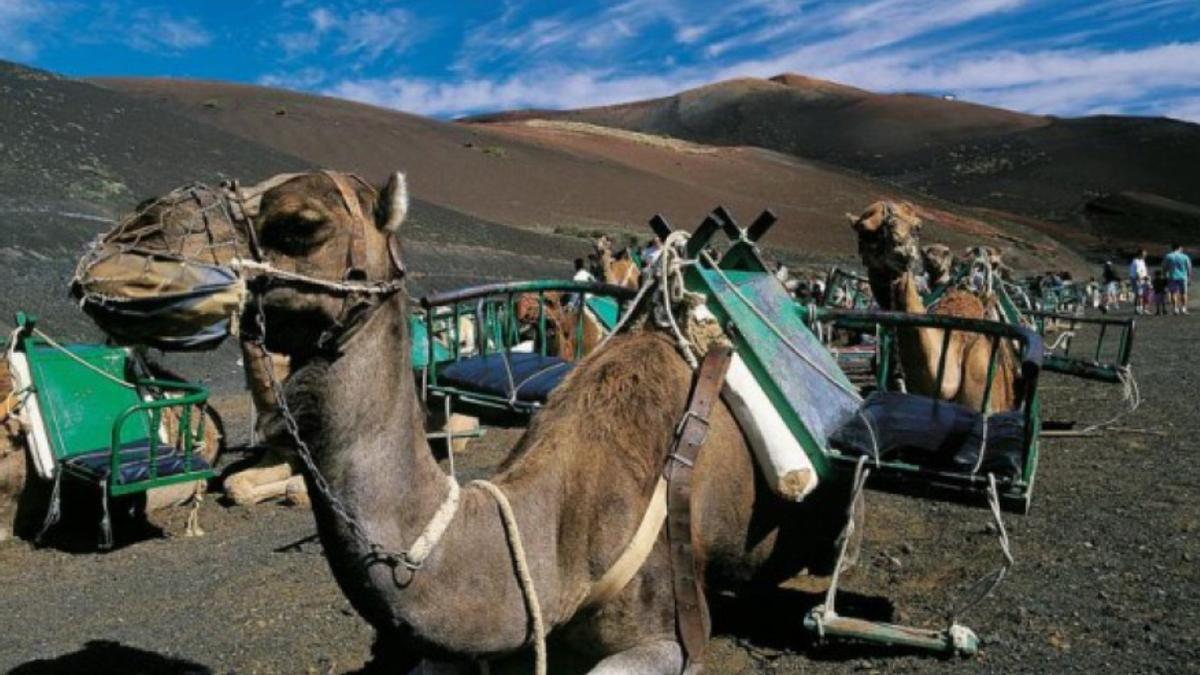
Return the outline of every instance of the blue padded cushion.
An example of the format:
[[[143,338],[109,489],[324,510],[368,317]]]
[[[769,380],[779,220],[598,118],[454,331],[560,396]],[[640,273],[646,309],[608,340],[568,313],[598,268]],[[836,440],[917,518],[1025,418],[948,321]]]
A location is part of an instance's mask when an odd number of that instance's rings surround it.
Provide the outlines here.
[[[544,402],[550,393],[574,367],[574,363],[552,356],[545,356],[535,353],[509,352],[507,356],[512,373],[512,381],[516,386],[516,400],[528,402]],[[461,359],[438,370],[439,383],[448,384],[460,389],[511,399],[512,395],[503,355],[495,353]]]
[[[956,403],[919,395],[894,392],[876,392],[864,402],[858,414],[851,417],[830,436],[830,446],[851,455],[873,455],[877,443],[881,459],[895,459],[930,468],[967,473],[974,471],[983,442],[983,414]],[[1022,411],[1013,411],[988,415],[985,457],[979,473],[995,473],[998,478],[1014,478],[1020,476],[1023,467],[1025,425]],[[869,430],[864,417],[871,423]]]
[[[127,484],[149,479],[150,455],[148,439],[125,444],[120,449],[120,477],[117,484]],[[74,456],[64,462],[72,470],[77,473],[82,473],[98,481],[108,479],[111,473],[111,451],[106,448]],[[158,477],[166,477],[184,473],[186,469],[184,453],[171,446],[160,443],[157,447],[155,460]],[[211,468],[208,463],[194,452],[191,458],[191,471],[205,471]]]

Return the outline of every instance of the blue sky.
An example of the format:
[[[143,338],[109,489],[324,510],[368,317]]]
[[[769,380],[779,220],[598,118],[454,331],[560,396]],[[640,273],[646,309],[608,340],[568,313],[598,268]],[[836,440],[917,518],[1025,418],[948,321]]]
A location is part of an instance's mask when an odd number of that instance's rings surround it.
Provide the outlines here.
[[[441,117],[520,107],[580,107],[660,96],[725,78],[796,72],[880,91],[923,91],[1031,112],[1067,115],[1114,113],[1169,116],[1200,122],[1200,0],[881,0],[831,2],[770,0],[576,2],[443,0],[405,2],[334,0],[132,2],[128,0],[0,0],[0,56],[75,76],[104,75],[172,76],[253,82],[334,95]]]

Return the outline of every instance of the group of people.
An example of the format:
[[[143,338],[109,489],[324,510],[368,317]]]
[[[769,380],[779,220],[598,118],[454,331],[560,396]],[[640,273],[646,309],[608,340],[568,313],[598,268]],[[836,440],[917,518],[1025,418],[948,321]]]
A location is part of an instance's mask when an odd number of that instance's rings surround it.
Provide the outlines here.
[[[1188,291],[1193,272],[1192,260],[1183,250],[1182,245],[1176,244],[1162,259],[1160,267],[1151,275],[1147,262],[1147,250],[1140,250],[1132,259],[1128,267],[1129,283],[1135,313],[1145,315],[1188,314]],[[1105,263],[1102,275],[1104,293],[1099,308],[1105,312],[1117,310],[1122,281],[1110,261]]]

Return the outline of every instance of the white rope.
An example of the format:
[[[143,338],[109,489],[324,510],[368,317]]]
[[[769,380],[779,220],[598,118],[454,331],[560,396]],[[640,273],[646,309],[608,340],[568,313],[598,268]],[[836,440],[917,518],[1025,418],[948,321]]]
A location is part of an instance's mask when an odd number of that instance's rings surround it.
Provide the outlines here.
[[[682,267],[691,263],[680,255],[679,249],[685,246],[689,238],[687,232],[677,231],[671,233],[664,242],[662,250],[657,261],[658,267],[659,285],[662,296],[662,308],[667,322],[676,340],[678,348],[693,371],[700,366],[693,346],[681,330],[672,310],[672,305],[683,298],[686,292],[682,276]]]
[[[386,295],[396,292],[401,287],[398,281],[378,282],[367,282],[335,281],[323,279],[279,269],[267,262],[236,258],[229,262],[229,267],[242,276],[244,272],[253,272],[263,275],[302,283],[341,292]]]
[[[508,498],[499,487],[486,480],[476,480],[470,484],[479,486],[489,492],[494,498],[499,506],[502,522],[512,554],[517,574],[517,578],[532,625],[532,637],[535,656],[535,674],[540,675],[547,675],[546,631],[539,601],[530,572],[517,521]]]
[[[859,457],[851,485],[850,498],[846,513],[846,522],[841,531],[838,542],[839,552],[830,579],[823,604],[811,614],[819,639],[825,639],[825,620],[836,617],[836,597],[841,572],[850,540],[855,532],[855,518],[859,497],[862,492],[871,469],[865,469],[866,455]]]
[[[136,385],[132,384],[109,373],[89,363],[63,346],[39,329],[33,327],[32,332],[43,340],[54,349],[62,353],[86,368],[106,379],[125,388],[133,389],[137,389]]]
[[[412,565],[420,566],[440,541],[457,511],[460,503],[461,492],[458,482],[451,476],[446,476],[448,488],[448,493],[424,529],[407,551],[406,559]],[[449,454],[453,454],[452,447]]]
[[[1075,331],[1071,330],[1067,330],[1060,333],[1050,345],[1044,349],[1047,352],[1052,352],[1057,350],[1067,342],[1075,337]]]
[[[973,583],[971,588],[978,588],[986,584],[984,590],[976,595],[964,605],[951,612],[948,617],[948,630],[953,630],[958,624],[958,618],[976,606],[991,594],[998,586],[1006,576],[1009,569],[1016,563],[1011,551],[1010,542],[1004,523],[1000,506],[997,487],[994,473],[988,473],[988,504],[998,532],[998,538],[1003,558],[1001,565],[997,570]]]
[[[1139,409],[1142,402],[1139,386],[1133,374],[1131,365],[1118,369],[1117,374],[1123,388],[1122,400],[1129,402],[1129,407],[1104,421],[1092,424],[1076,432],[1082,434],[1090,433],[1112,425],[1121,419]]]

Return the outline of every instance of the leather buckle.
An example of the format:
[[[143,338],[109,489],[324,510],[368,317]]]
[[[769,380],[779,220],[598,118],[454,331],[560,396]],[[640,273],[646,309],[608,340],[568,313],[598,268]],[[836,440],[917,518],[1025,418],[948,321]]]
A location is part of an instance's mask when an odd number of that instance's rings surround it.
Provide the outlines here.
[[[708,418],[701,416],[693,410],[689,409],[684,414],[680,420],[674,432],[676,437],[681,436],[686,425],[689,419],[693,419],[701,423],[707,428],[710,424]]]

